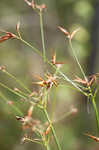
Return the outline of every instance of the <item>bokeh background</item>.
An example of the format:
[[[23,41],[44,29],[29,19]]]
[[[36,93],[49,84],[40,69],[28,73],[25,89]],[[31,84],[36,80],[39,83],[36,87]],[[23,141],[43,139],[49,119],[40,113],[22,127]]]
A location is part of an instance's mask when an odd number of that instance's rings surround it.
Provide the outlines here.
[[[99,1],[97,0],[35,0],[38,4],[45,3],[47,7],[46,11],[44,13],[44,30],[46,46],[47,56],[50,60],[53,52],[56,52],[57,60],[65,62],[65,64],[62,69],[63,72],[72,79],[74,79],[75,75],[82,76],[76,63],[74,59],[69,45],[63,33],[61,33],[57,27],[61,26],[65,28],[71,32],[76,28],[80,27],[79,32],[75,36],[73,42],[73,46],[75,50],[81,64],[87,76],[97,72],[99,72],[99,53],[98,49],[99,45],[99,16],[98,18],[99,10]],[[57,118],[62,116],[65,113],[71,111],[72,107],[78,108],[78,113],[74,115],[71,115],[60,122],[56,124],[56,128],[57,134],[63,150],[99,150],[99,144],[89,139],[83,134],[88,132],[94,135],[98,135],[97,132],[94,112],[90,102],[88,102],[87,99],[75,90],[70,88],[67,82],[65,86],[57,88],[56,97],[55,117]],[[0,65],[4,65],[10,73],[14,75],[30,88],[32,90],[36,90],[39,86],[33,86],[32,81],[35,81],[33,74],[39,74],[40,76],[44,76],[45,68],[44,64],[39,56],[36,54],[28,47],[19,41],[15,40],[9,40],[3,43],[0,43]],[[21,24],[20,29],[23,37],[32,44],[39,49],[42,49],[40,30],[39,19],[38,15],[22,0],[0,0],[0,29],[4,29],[15,33],[17,23],[19,20]],[[16,120],[15,116],[19,114],[13,110],[3,98],[4,97],[0,96],[0,150],[34,150],[43,149],[43,148],[33,143],[19,144],[23,134],[20,123]],[[17,106],[25,115],[29,107],[28,103],[22,101],[16,96],[0,86],[0,91],[4,94],[9,101],[13,101],[16,106]],[[0,82],[1,82],[12,88],[16,87],[19,88],[21,87],[13,80],[3,73],[0,73]],[[50,103],[49,112],[50,114],[51,107],[51,103],[53,100],[54,94],[52,94],[52,98]],[[41,118],[40,113],[36,112],[34,116]],[[98,106],[98,95],[96,101]]]

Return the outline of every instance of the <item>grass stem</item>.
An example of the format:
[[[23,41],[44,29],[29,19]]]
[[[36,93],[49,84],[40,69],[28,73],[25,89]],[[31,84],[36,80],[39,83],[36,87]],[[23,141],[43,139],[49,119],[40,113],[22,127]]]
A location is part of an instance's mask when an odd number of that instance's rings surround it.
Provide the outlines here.
[[[15,112],[19,113],[17,114],[23,116],[23,114],[16,106],[12,104],[13,105],[9,105],[15,110]],[[5,100],[6,103],[10,102],[9,101],[2,93],[1,91],[0,93],[0,97],[4,100]]]
[[[48,121],[51,126],[52,133],[54,137],[58,150],[61,150],[61,147],[59,143],[58,139],[56,135],[56,133],[51,121],[47,112],[45,108],[43,110],[46,117]]]
[[[97,108],[97,107],[94,96],[92,98],[92,102],[95,113],[96,117],[96,120],[98,132],[99,132],[99,114]]]
[[[1,86],[9,91],[14,94],[24,99],[26,99],[26,97],[17,92],[3,84],[3,83],[0,82],[0,86]]]
[[[79,61],[73,48],[72,43],[70,38],[69,43],[74,56],[77,63],[80,69],[83,76],[86,81],[87,81],[87,79],[83,69],[79,62]]]
[[[43,21],[42,12],[41,10],[39,14],[40,16],[40,23],[41,35],[42,42],[43,52],[43,59],[45,63],[46,60],[45,47],[45,45],[44,34],[43,25]]]
[[[5,70],[4,73],[13,79],[26,90],[28,93],[33,93],[23,84],[24,83],[19,80],[13,75]]]

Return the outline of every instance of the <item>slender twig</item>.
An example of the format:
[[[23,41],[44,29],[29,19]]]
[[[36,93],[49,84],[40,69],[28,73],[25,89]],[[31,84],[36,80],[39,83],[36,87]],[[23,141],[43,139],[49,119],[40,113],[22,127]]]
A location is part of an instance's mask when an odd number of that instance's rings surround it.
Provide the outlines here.
[[[51,120],[53,120],[53,117],[56,104],[56,92],[57,88],[55,88],[54,91],[54,95],[51,108],[51,114],[50,117],[51,115]]]
[[[42,56],[42,53],[39,51],[41,50],[39,50],[32,45],[28,42],[24,40],[24,39],[17,36],[16,35],[16,39],[20,40],[21,41],[28,46],[33,49],[34,53],[35,52],[41,56]]]
[[[12,104],[13,105],[9,105],[20,115],[23,116],[23,114],[16,106]],[[9,100],[4,96],[2,92],[0,92],[0,97],[7,102],[9,102]]]
[[[88,81],[85,74],[83,69],[80,63],[79,62],[79,61],[74,50],[74,48],[73,48],[71,39],[69,39],[69,43],[74,56],[77,63],[81,71],[81,73],[82,73],[85,80]]]
[[[40,23],[41,35],[42,42],[43,52],[43,59],[45,63],[46,60],[45,47],[45,45],[44,34],[43,25],[43,21],[42,12],[41,10],[39,14],[40,16]]]
[[[14,94],[24,99],[26,99],[26,97],[17,92],[3,84],[3,83],[0,82],[0,86],[1,86],[9,91]]]
[[[97,108],[96,102],[95,101],[95,97],[97,92],[97,88],[93,94],[93,92],[90,86],[88,84],[88,89],[90,93],[91,99],[93,106],[96,118],[97,128],[99,132],[99,114]]]
[[[20,85],[29,93],[33,93],[23,84],[24,83],[19,80],[13,75],[5,70],[3,72],[13,79]]]
[[[37,140],[39,139],[35,140],[37,139],[32,139],[25,137],[25,141],[33,142],[34,143],[41,144],[42,145],[41,141],[42,143],[42,141]]]
[[[47,143],[47,148],[46,146],[47,150],[50,150],[50,148],[48,144]]]
[[[65,113],[58,119],[53,120],[53,122],[54,124],[59,122],[73,114],[73,113],[72,109],[71,111]]]
[[[52,133],[54,137],[58,150],[61,150],[61,146],[60,145],[57,137],[56,134],[55,130],[51,121],[49,118],[49,116],[46,110],[47,109],[43,109],[45,115],[51,127]]]
[[[95,113],[96,117],[97,127],[99,133],[99,114],[97,108],[97,106],[95,100],[95,95],[92,95],[92,99],[91,99]]]

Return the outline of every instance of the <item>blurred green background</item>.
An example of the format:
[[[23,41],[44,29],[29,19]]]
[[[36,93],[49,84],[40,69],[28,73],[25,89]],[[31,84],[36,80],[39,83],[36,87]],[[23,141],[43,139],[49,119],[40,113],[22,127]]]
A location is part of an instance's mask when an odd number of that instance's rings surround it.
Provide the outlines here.
[[[75,35],[73,42],[73,46],[79,59],[82,66],[87,75],[98,72],[99,58],[98,50],[99,44],[98,45],[99,20],[98,15],[99,13],[98,8],[99,2],[95,0],[35,0],[35,2],[39,4],[44,3],[46,4],[47,8],[44,14],[44,30],[46,46],[47,55],[50,60],[54,51],[56,50],[57,60],[61,61],[66,62],[62,69],[63,72],[72,79],[74,79],[76,75],[82,77],[80,73],[79,69],[74,59],[73,59],[71,50],[68,43],[63,33],[61,33],[57,27],[61,26],[65,28],[71,32],[76,28],[80,27],[80,31]],[[57,134],[63,150],[99,150],[99,144],[89,139],[83,134],[87,132],[97,136],[97,131],[96,127],[95,116],[91,104],[87,103],[87,99],[75,90],[69,88],[67,83],[67,85],[62,87],[57,88],[56,97],[55,117],[57,118],[65,113],[70,111],[74,107],[78,108],[78,112],[76,115],[68,117],[56,125]],[[3,43],[0,43],[0,65],[4,65],[10,73],[14,75],[30,88],[32,90],[36,90],[37,86],[36,87],[32,85],[32,81],[35,81],[32,74],[38,74],[43,77],[45,69],[44,64],[39,56],[36,54],[28,47],[19,41],[15,40],[9,40]],[[39,16],[22,0],[0,0],[0,29],[4,29],[11,32],[15,32],[17,23],[19,20],[21,24],[20,28],[23,38],[33,44],[37,49],[42,49],[40,30],[39,20]],[[12,109],[4,99],[0,95],[0,150],[33,150],[44,149],[36,144],[31,143],[19,144],[23,134],[20,123],[16,120],[15,116],[19,114]],[[28,103],[20,100],[20,98],[11,93],[7,90],[1,87],[0,86],[0,91],[6,96],[9,101],[13,101],[16,106],[17,106],[25,115],[29,107]],[[12,88],[16,87],[19,88],[21,87],[13,80],[3,73],[0,73],[0,82],[1,82]],[[40,116],[39,112],[35,112],[36,116]],[[53,101],[54,96],[52,93],[52,97],[51,101]],[[50,114],[51,105],[49,108],[49,112]],[[53,149],[55,150],[55,146]]]

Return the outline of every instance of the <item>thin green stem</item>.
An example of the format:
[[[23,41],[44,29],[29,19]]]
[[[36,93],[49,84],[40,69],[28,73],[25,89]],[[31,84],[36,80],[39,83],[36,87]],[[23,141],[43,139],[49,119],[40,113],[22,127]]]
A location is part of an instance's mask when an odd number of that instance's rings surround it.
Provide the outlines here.
[[[99,133],[99,115],[96,104],[94,96],[92,96],[92,102],[94,109],[96,117],[97,127]]]
[[[24,94],[23,96],[23,93],[19,92],[19,93],[8,87],[4,84],[0,82],[0,86],[1,86],[9,91],[14,94],[23,99],[27,101],[28,100],[29,100],[29,97],[26,95]],[[36,105],[40,108],[43,108],[38,104]],[[31,101],[28,102],[32,102],[30,103],[35,104],[35,102]]]
[[[45,45],[44,34],[43,25],[43,21],[42,12],[41,10],[39,14],[40,16],[40,23],[41,35],[42,42],[43,52],[43,59],[45,63],[46,60],[45,47]]]
[[[46,149],[46,150],[50,150],[50,148],[48,140],[47,141],[45,137],[45,140],[43,142]]]
[[[23,114],[16,106],[12,104],[12,105],[9,106],[12,107],[19,115],[23,116]],[[1,91],[0,93],[0,97],[7,102],[9,102],[9,101],[2,93]]]
[[[54,95],[51,108],[51,120],[53,120],[53,117],[56,104],[56,94],[57,90],[56,92],[57,88],[55,88],[54,91]]]
[[[48,144],[47,143],[46,149],[49,150],[50,150],[50,148]]]
[[[72,45],[71,39],[69,40],[70,46],[72,51],[76,61],[80,69],[83,76],[86,81],[87,81],[87,79],[83,69],[79,62],[78,58],[77,57]]]
[[[82,90],[71,80],[63,73],[59,70],[58,71],[61,76],[63,76],[63,79],[71,84],[77,89],[79,90],[77,91],[79,91],[85,95],[86,96],[88,95]]]
[[[9,91],[14,94],[24,99],[26,99],[26,97],[22,95],[19,93],[18,93],[12,89],[8,87],[2,83],[0,81],[0,86],[1,86]]]
[[[90,86],[88,84],[88,89],[90,93],[91,99],[95,113],[97,126],[98,131],[99,133],[99,114],[97,108],[96,102],[95,101],[95,97],[97,92],[97,88],[95,91],[93,95],[93,92]]]
[[[57,123],[68,117],[74,113],[71,111],[68,112],[64,113],[59,119],[55,120],[53,120],[53,123]]]
[[[42,104],[46,109],[48,97],[48,92],[46,88],[44,90],[44,95],[42,103]]]
[[[39,50],[29,43],[23,39],[17,36],[16,35],[16,39],[20,40],[21,41],[28,46],[33,49],[33,51],[40,55],[41,57],[42,55],[43,54],[39,51],[41,50]]]
[[[20,85],[29,93],[31,93],[31,91],[19,80],[13,75],[8,72],[5,70],[3,72],[13,79]]]
[[[81,93],[83,93],[81,91],[80,91],[72,85],[68,84],[59,84],[58,87],[62,87],[71,88],[72,90],[76,90]],[[86,90],[87,92],[88,88],[86,88],[82,86],[81,87],[78,83],[78,85],[82,90]],[[85,95],[86,96],[90,96],[88,94],[83,91],[84,96]]]
[[[42,144],[39,140],[32,139],[25,137],[25,140],[28,141],[33,142],[39,144],[43,145]]]
[[[60,145],[57,137],[56,134],[55,130],[50,119],[49,120],[49,116],[46,110],[47,109],[43,109],[45,115],[51,127],[52,133],[54,137],[58,150],[61,150],[61,146]]]
[[[18,88],[18,92],[16,88],[16,92],[26,97],[30,97],[28,95],[19,89]]]

